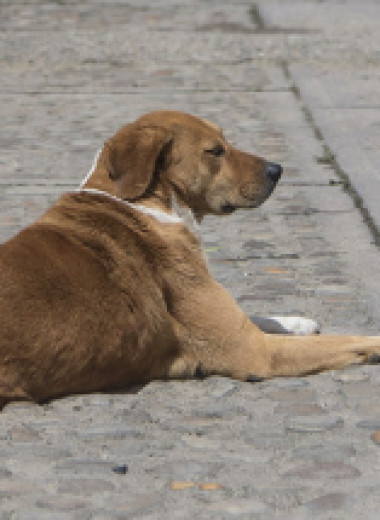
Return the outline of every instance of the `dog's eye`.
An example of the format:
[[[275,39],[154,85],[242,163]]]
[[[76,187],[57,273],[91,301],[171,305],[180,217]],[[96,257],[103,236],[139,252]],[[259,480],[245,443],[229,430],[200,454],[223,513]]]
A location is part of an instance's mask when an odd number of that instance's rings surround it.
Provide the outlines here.
[[[206,152],[207,153],[216,157],[221,157],[225,155],[225,148],[221,145],[219,144],[211,148],[205,150]]]

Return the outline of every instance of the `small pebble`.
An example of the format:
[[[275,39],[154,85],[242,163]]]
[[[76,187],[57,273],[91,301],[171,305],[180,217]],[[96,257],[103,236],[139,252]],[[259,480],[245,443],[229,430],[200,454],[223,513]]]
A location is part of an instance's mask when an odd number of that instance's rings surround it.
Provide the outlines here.
[[[116,466],[112,468],[112,471],[117,474],[121,475],[125,475],[128,471],[128,466],[125,464],[117,466]]]
[[[188,481],[173,481],[171,484],[171,490],[177,491],[195,487],[195,483]]]
[[[212,482],[207,482],[209,483],[205,483],[199,484],[199,489],[205,491],[214,491],[223,489],[223,487],[221,484]]]

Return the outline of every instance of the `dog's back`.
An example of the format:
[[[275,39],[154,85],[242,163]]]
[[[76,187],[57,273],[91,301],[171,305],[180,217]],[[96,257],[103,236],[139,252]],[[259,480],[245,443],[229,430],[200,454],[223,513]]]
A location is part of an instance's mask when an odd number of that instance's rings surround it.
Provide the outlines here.
[[[19,388],[20,397],[28,397],[39,401],[49,397],[70,393],[116,388],[157,377],[164,377],[162,358],[175,343],[163,293],[149,259],[142,252],[147,249],[154,256],[151,246],[144,245],[144,233],[130,208],[121,208],[112,200],[97,200],[85,194],[70,194],[65,196],[36,223],[20,232],[17,236],[0,246],[0,378],[0,393],[7,394],[7,388]],[[148,348],[151,355],[145,356]]]

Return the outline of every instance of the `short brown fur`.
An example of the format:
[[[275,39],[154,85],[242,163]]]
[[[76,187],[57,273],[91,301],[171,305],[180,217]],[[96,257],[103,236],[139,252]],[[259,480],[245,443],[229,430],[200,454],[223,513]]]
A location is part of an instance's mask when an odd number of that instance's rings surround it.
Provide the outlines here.
[[[251,377],[296,376],[378,359],[380,355],[380,337],[324,336],[295,337],[264,334],[253,324],[227,292],[210,275],[197,237],[186,225],[179,223],[164,223],[118,200],[97,192],[80,191],[66,194],[35,223],[0,247],[0,406],[14,399],[44,400],[73,393],[112,390],[157,379],[192,377],[197,374],[221,374],[243,380]],[[191,208],[198,220],[207,214],[225,214],[240,208],[255,208],[269,196],[274,187],[265,174],[265,161],[240,151],[228,144],[218,128],[199,118],[178,112],[163,111],[149,114],[124,127],[105,143],[94,170],[85,187],[106,192],[116,197],[171,214],[173,197],[181,208]]]

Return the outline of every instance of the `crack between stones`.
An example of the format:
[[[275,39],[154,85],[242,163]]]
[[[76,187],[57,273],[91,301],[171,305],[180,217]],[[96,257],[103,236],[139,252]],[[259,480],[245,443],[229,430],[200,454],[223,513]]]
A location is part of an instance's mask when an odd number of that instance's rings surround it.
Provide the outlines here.
[[[291,91],[298,102],[306,120],[313,131],[315,136],[321,143],[325,157],[329,158],[328,164],[333,170],[340,181],[332,184],[341,184],[344,191],[349,195],[360,214],[372,237],[375,246],[380,248],[380,230],[373,219],[363,199],[353,186],[349,177],[337,160],[335,155],[325,138],[321,130],[316,123],[310,109],[303,100],[300,90],[290,70],[288,61],[284,59],[279,62],[285,77],[289,81]],[[268,28],[261,14],[260,9],[258,4],[253,4],[249,12],[252,20],[259,30],[263,31]]]
[[[314,135],[321,143],[324,152],[324,156],[329,158],[328,164],[335,173],[339,180],[336,182],[330,182],[330,185],[341,185],[343,189],[351,198],[356,208],[359,212],[373,239],[373,244],[380,249],[380,230],[373,219],[363,199],[353,186],[349,177],[337,160],[335,155],[313,117],[311,110],[306,104],[303,99],[299,88],[290,70],[288,60],[281,60],[279,62],[285,77],[289,81],[291,91],[298,102],[306,120],[313,131]],[[264,31],[268,28],[261,14],[258,4],[253,4],[249,12],[253,23],[254,23],[259,31]]]
[[[316,123],[309,107],[305,104],[300,91],[290,70],[289,63],[285,60],[281,60],[280,65],[284,74],[290,84],[290,88],[299,104],[304,115],[305,119],[313,131],[314,135],[320,142],[323,148],[324,155],[329,158],[328,164],[336,174],[344,191],[350,196],[356,208],[359,212],[373,239],[373,244],[380,249],[380,231],[378,227],[375,223],[363,199],[353,186],[349,177],[337,160],[335,155],[325,138],[321,130]]]

